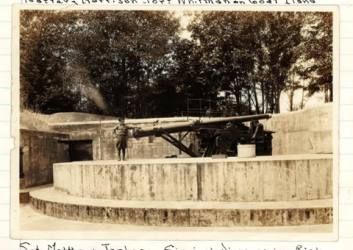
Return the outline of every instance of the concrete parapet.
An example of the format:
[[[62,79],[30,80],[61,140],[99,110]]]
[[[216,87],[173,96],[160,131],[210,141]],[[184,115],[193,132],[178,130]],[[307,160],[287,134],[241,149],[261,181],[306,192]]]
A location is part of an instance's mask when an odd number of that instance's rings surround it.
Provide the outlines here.
[[[265,130],[274,131],[272,145],[273,151],[273,155],[300,154],[327,154],[333,152],[333,108],[332,104],[327,104],[319,106],[312,107],[302,110],[288,113],[272,115],[272,118],[266,121],[261,121],[264,125]]]
[[[151,201],[217,201],[230,202],[291,201],[328,199],[332,198],[332,155],[294,155],[290,156],[277,156],[259,157],[246,159],[234,158],[218,160],[207,158],[165,159],[133,160],[127,162],[107,161],[61,163],[54,164],[54,186],[56,190],[73,196],[103,199]]]
[[[93,156],[93,160],[112,160],[118,158],[118,153],[116,147],[117,138],[113,133],[113,129],[120,123],[117,121],[93,121],[89,122],[82,122],[62,123],[50,124],[53,130],[69,134],[71,141],[84,140],[92,140]],[[177,155],[181,154],[179,150],[163,139],[159,137],[150,136],[149,137],[137,139],[133,138],[128,139],[127,157],[131,159],[158,158],[164,158],[171,155]],[[162,124],[176,123],[186,121],[186,118],[166,118],[146,119],[126,120],[127,126],[134,127],[152,126],[157,121]],[[192,143],[195,144],[197,143],[194,133],[190,133],[184,138],[183,143],[188,146]],[[177,138],[178,138],[178,134],[172,134]]]
[[[52,188],[31,192],[31,207],[37,211],[46,215],[64,219],[103,223],[110,223],[132,225],[178,227],[259,227],[308,225],[325,224],[332,224],[332,200],[308,201],[286,202],[261,202],[257,203],[253,202],[240,203],[208,202],[147,202],[117,201],[98,199],[94,199],[74,197],[57,192]]]
[[[261,120],[266,130],[273,131],[272,151],[273,155],[300,154],[327,154],[333,152],[333,139],[332,135],[333,125],[333,109],[332,104],[319,105],[321,106],[310,107],[303,110],[280,114],[274,114],[270,120]],[[50,124],[51,128],[56,131],[69,134],[72,141],[79,140],[92,140],[93,156],[93,160],[108,160],[117,159],[116,140],[113,135],[113,128],[118,124],[118,120],[109,120],[105,121],[94,121],[76,122],[54,123]],[[127,154],[130,159],[159,158],[163,158],[169,155],[179,155],[179,150],[161,138],[153,136],[137,140],[131,137],[128,141],[128,145]],[[186,117],[176,117],[174,118],[126,119],[126,125],[133,127],[140,127],[151,126],[158,121],[161,124],[173,124],[186,121]],[[195,145],[199,142],[193,132],[186,136],[183,142],[188,146],[192,143]],[[176,133],[174,136],[179,137]]]

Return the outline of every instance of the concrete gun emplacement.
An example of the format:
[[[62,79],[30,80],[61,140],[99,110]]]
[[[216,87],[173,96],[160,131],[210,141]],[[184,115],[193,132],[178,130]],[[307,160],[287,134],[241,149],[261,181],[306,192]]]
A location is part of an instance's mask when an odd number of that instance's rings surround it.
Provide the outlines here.
[[[205,118],[202,120],[190,120],[170,125],[158,125],[141,128],[133,128],[132,134],[134,138],[139,138],[152,136],[161,137],[185,153],[192,157],[210,157],[214,155],[219,155],[223,154],[229,156],[237,156],[237,144],[256,144],[256,155],[272,155],[272,131],[265,131],[262,124],[259,123],[259,120],[268,119],[272,118],[270,114],[262,114],[260,115],[254,115],[234,117],[216,118]],[[194,133],[197,139],[197,143],[192,143],[188,146],[184,145],[182,141],[189,133]],[[178,139],[173,136],[173,134],[178,133]],[[249,127],[244,124],[245,122],[249,122]],[[186,134],[182,135],[183,131]]]

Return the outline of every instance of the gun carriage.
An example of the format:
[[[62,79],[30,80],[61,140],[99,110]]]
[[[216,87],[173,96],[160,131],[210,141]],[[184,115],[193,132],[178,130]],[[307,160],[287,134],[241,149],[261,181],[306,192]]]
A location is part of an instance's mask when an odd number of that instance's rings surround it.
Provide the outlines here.
[[[139,128],[134,128],[132,134],[134,138],[139,138],[152,136],[161,137],[185,153],[192,157],[210,157],[213,155],[225,154],[229,156],[237,156],[237,144],[256,144],[256,155],[272,155],[272,131],[265,131],[262,124],[259,123],[259,120],[272,118],[270,114],[265,114],[261,115],[253,115],[236,117],[216,118],[212,118],[201,120],[191,120],[171,125],[157,125],[149,127]],[[198,145],[193,145],[192,143],[187,147],[182,141],[190,132],[194,132],[198,140]],[[175,138],[172,134],[186,132],[180,139]],[[250,122],[249,126],[244,125],[245,122]]]

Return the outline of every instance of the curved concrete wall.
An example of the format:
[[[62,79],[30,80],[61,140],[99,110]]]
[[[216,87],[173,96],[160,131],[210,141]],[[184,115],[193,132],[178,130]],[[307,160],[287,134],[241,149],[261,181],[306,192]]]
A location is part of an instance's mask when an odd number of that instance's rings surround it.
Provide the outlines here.
[[[333,140],[332,136],[333,120],[333,115],[332,104],[326,104],[321,106],[313,107],[298,111],[281,114],[275,114],[270,120],[261,120],[266,130],[274,131],[273,138],[273,155],[302,154],[331,154],[333,151],[332,145]],[[116,121],[111,121],[91,122],[87,121],[83,122],[63,123],[51,124],[52,129],[62,133],[66,133],[70,135],[70,140],[93,140],[93,160],[112,160],[118,158],[117,151],[115,147],[116,138],[112,134],[113,128],[119,123]],[[179,154],[179,150],[161,138],[152,137],[142,138],[138,140],[132,138],[128,140],[127,156],[131,159],[165,158],[166,156]],[[157,119],[141,119],[135,120],[131,119],[126,121],[129,126],[135,126],[139,127],[152,126]],[[162,118],[158,119],[160,123],[167,124],[185,121],[186,118],[178,117],[180,118]],[[190,133],[183,141],[187,146],[192,142],[195,146],[198,142],[194,133]]]
[[[118,123],[118,121],[104,121],[102,122],[98,122],[64,123],[51,125],[53,129],[62,133],[66,133],[70,135],[70,140],[74,141],[77,140],[92,140],[93,154],[93,160],[111,160],[118,159],[118,153],[115,145],[117,139],[113,134],[113,130]],[[171,155],[179,155],[180,153],[178,149],[160,137],[151,136],[146,138],[137,139],[133,138],[128,139],[127,157],[130,159],[164,158]],[[143,119],[139,120],[127,120],[126,124],[132,127],[136,126],[137,127],[152,126],[157,119]],[[184,137],[183,143],[188,146],[192,143],[195,145],[197,139],[193,132]],[[160,118],[160,122],[165,124],[174,123],[185,121],[186,118]],[[178,138],[178,134],[172,134],[177,138]]]
[[[172,159],[164,160],[125,162],[79,162],[54,164],[54,185],[57,190],[75,196],[94,198],[124,200],[159,201],[240,201],[286,201],[328,199],[332,198],[332,155],[317,155],[301,157],[297,156],[285,157],[259,157],[248,160],[233,158],[220,161],[207,158]]]

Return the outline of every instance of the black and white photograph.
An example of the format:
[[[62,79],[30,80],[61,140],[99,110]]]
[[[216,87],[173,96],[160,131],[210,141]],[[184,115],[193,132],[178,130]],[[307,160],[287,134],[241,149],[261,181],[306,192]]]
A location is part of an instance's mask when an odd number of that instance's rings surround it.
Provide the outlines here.
[[[280,240],[289,241],[294,239],[332,241],[337,238],[338,136],[338,63],[336,38],[338,11],[334,8],[193,8],[111,8],[21,6],[14,10],[18,40],[12,50],[18,54],[13,60],[16,84],[13,94],[14,111],[12,132],[16,134],[16,147],[12,154],[12,236],[35,238],[109,239],[264,240]]]

